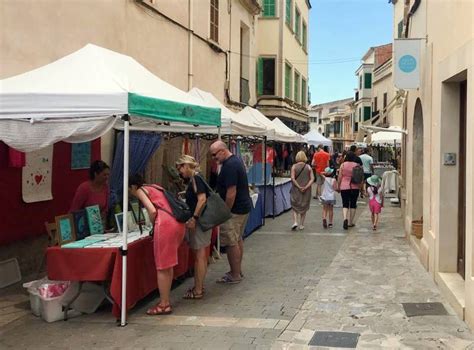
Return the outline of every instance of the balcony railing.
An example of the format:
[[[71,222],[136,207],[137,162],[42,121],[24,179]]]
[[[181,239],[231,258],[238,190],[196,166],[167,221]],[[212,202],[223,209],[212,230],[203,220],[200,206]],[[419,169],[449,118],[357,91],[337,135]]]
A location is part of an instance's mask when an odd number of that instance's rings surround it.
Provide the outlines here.
[[[247,79],[241,77],[240,80],[240,102],[246,104],[248,104],[250,99],[249,82]]]

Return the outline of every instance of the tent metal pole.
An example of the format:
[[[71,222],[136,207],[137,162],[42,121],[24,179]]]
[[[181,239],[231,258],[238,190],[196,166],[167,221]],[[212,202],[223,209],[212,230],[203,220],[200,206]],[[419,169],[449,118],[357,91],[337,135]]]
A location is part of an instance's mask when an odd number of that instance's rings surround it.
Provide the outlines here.
[[[128,227],[128,215],[124,214],[123,217],[123,239],[121,251],[122,259],[122,287],[121,289],[122,293],[121,304],[121,319],[120,326],[124,327],[128,324],[126,320],[127,316],[126,298],[127,290],[127,259],[128,247],[127,243]],[[130,119],[129,115],[125,115],[121,117],[124,122],[124,157],[123,180],[123,210],[126,214],[128,210],[128,191],[129,169],[129,123]]]
[[[265,135],[263,140],[264,146],[263,148],[264,152],[262,156],[264,175],[263,178],[263,187],[262,185],[263,191],[263,223],[261,224],[265,225],[266,201],[266,185],[267,165],[266,159],[267,143],[267,138]]]

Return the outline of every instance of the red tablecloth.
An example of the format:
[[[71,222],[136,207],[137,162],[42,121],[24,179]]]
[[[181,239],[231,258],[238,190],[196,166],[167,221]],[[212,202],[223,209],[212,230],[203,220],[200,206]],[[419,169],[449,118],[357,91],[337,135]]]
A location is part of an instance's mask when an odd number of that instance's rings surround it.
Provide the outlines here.
[[[88,281],[110,281],[110,294],[114,301],[113,313],[118,319],[120,315],[122,272],[122,258],[118,248],[86,248],[70,249],[55,247],[47,248],[47,267],[48,277],[53,280]],[[151,237],[147,237],[128,245],[127,270],[127,310],[131,309],[138,301],[157,288],[157,279],[153,253],[153,242]],[[182,275],[188,270],[189,248],[185,241],[178,250],[179,261],[174,270],[174,276],[178,277]]]

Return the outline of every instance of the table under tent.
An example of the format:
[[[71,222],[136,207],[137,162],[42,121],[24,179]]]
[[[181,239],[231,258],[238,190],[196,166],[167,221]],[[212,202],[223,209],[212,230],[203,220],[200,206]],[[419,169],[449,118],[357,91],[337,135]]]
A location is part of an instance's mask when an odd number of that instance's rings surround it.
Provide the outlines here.
[[[89,44],[81,49],[50,64],[20,75],[0,80],[0,140],[10,147],[23,152],[32,152],[61,141],[76,143],[92,140],[102,136],[114,126],[119,118],[123,123],[124,136],[123,183],[123,207],[127,208],[128,203],[129,139],[129,122],[138,123],[143,120],[160,120],[166,122],[180,122],[193,125],[205,125],[216,128],[221,126],[221,109],[212,106],[158,78],[132,58],[94,45]],[[120,306],[120,323],[123,327],[126,323],[126,310],[132,301],[127,299],[127,250],[127,215],[124,214],[122,246],[120,250],[122,257],[121,292],[115,301]]]

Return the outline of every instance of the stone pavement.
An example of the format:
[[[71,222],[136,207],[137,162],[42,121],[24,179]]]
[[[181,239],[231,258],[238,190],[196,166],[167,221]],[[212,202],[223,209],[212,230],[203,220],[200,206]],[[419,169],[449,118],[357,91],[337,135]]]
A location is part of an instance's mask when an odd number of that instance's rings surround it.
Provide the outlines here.
[[[138,305],[130,314],[128,327],[118,328],[107,307],[93,314],[48,324],[26,312],[26,296],[13,293],[0,293],[0,349],[9,348],[23,349],[108,348],[135,349],[139,348],[160,349],[260,349],[309,348],[308,344],[315,331],[340,331],[360,333],[357,349],[433,348],[474,349],[474,336],[452,311],[440,295],[437,288],[411,251],[402,233],[399,208],[388,208],[384,211],[379,232],[371,233],[367,209],[363,209],[356,227],[346,232],[342,231],[341,209],[335,209],[335,227],[325,231],[320,224],[321,207],[313,200],[305,231],[291,232],[291,213],[286,213],[273,220],[267,218],[266,225],[247,239],[244,263],[245,279],[238,285],[218,285],[213,282],[228,269],[225,256],[209,267],[205,299],[190,301],[180,299],[186,289],[193,284],[189,278],[172,291],[174,311],[173,315],[164,317],[151,317],[144,314],[147,307],[156,302],[156,295],[151,296]],[[401,302],[441,301],[448,310],[449,316],[405,317]]]

